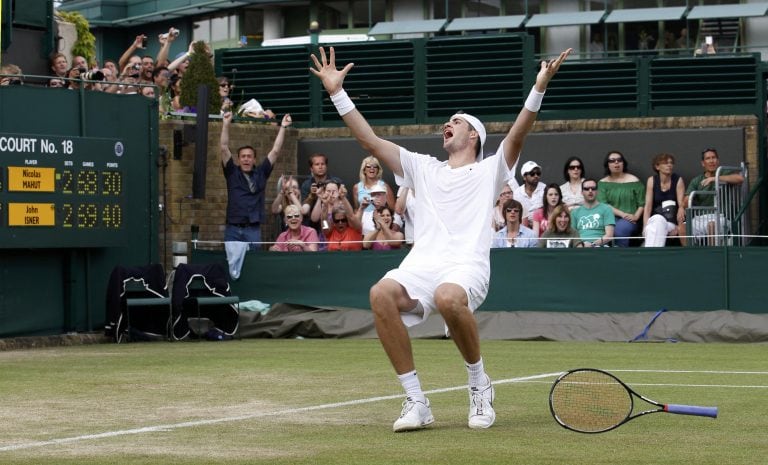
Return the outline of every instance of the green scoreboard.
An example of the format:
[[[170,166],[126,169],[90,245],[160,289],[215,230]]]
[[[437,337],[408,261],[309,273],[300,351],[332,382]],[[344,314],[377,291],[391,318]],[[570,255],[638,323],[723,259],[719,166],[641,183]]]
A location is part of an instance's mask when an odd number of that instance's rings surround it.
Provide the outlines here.
[[[0,133],[0,248],[21,248],[100,247],[119,246],[126,241],[126,187],[131,180],[130,171],[143,168],[139,157],[126,148],[121,140],[104,138],[74,137]]]

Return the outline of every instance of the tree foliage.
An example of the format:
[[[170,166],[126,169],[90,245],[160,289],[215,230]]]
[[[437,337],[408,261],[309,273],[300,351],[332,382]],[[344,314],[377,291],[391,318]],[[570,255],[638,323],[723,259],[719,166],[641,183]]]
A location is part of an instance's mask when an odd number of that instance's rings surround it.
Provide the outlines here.
[[[197,104],[197,98],[198,86],[205,85],[208,87],[208,114],[218,114],[221,108],[221,98],[218,91],[218,84],[213,66],[209,57],[209,52],[208,48],[204,42],[200,41],[193,44],[193,49],[194,53],[190,56],[190,62],[181,79],[181,92],[180,101],[183,106],[195,107]],[[198,108],[197,111],[203,111]]]
[[[77,39],[73,45],[71,52],[73,56],[83,56],[89,65],[95,64],[96,52],[96,41],[95,37],[90,31],[89,21],[79,12],[57,11],[56,14],[62,20],[74,24],[77,34]]]

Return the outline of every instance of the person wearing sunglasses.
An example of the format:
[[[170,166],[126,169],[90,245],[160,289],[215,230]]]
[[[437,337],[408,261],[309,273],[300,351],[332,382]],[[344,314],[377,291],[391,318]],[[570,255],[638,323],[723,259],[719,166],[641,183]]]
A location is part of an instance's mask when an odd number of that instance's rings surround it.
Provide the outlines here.
[[[506,223],[503,207],[506,201],[513,198],[513,189],[509,184],[505,184],[503,187],[501,192],[498,197],[494,206],[492,218],[492,227],[494,233],[503,228]]]
[[[370,203],[371,191],[374,187],[380,187],[385,189],[386,193],[386,205],[395,205],[395,199],[393,191],[387,183],[382,180],[383,174],[383,170],[378,160],[372,156],[367,156],[361,163],[359,176],[360,181],[353,186],[352,198],[354,207],[357,209],[367,198],[369,203],[365,211],[372,212],[375,207]]]
[[[447,152],[447,160],[411,151],[377,135],[343,87],[345,78],[353,67],[353,62],[337,69],[335,48],[319,47],[319,55],[311,54],[311,71],[321,82],[340,116],[361,147],[394,173],[399,185],[414,189],[417,209],[414,228],[414,245],[398,268],[391,270],[371,288],[369,295],[377,334],[405,394],[402,411],[391,427],[394,432],[420,430],[436,421],[416,370],[407,327],[423,322],[433,310],[439,312],[465,363],[468,379],[469,409],[466,425],[474,430],[492,427],[496,418],[494,403],[495,391],[484,365],[474,313],[487,296],[490,279],[491,207],[504,185],[512,177],[526,138],[533,127],[548,85],[573,49],[564,50],[557,58],[541,61],[534,85],[494,156],[484,158],[485,126],[477,117],[461,112],[453,113],[442,126],[443,149]]]
[[[495,233],[493,240],[491,244],[491,248],[534,248],[538,246],[537,237],[533,230],[521,224],[521,218],[523,210],[522,204],[518,201],[514,199],[509,199],[503,205],[502,210],[505,216],[505,226]]]
[[[526,161],[523,165],[520,171],[524,183],[512,191],[514,199],[521,203],[523,207],[523,212],[522,223],[527,226],[532,226],[533,222],[533,211],[542,207],[542,198],[547,184],[541,182],[542,172],[540,165],[533,161]]]
[[[584,199],[584,203],[571,212],[571,223],[579,233],[585,247],[606,247],[610,246],[614,236],[615,220],[612,207],[597,200],[598,194],[598,182],[591,178],[586,178],[582,184],[582,188]]]
[[[302,215],[298,206],[294,205],[288,205],[284,210],[284,220],[287,225],[287,229],[278,236],[275,243],[270,247],[269,251],[288,252],[317,252],[319,242],[317,233],[313,228],[302,225]]]
[[[630,239],[638,235],[641,231],[645,200],[645,185],[634,175],[628,172],[628,162],[620,151],[611,151],[605,156],[603,165],[605,170],[605,176],[599,182],[599,191],[598,198],[600,202],[610,205],[615,217],[615,245],[619,247],[629,247]]]
[[[325,235],[325,239],[328,251],[360,251],[362,248],[362,243],[363,237],[357,223],[349,221],[353,216],[348,215],[347,210],[341,206],[334,209],[332,217],[332,223],[327,231]]]
[[[583,180],[586,176],[586,173],[583,161],[578,156],[571,156],[565,162],[563,170],[563,175],[565,182],[560,187],[563,203],[565,203],[571,211],[583,203],[584,199],[581,188]]]
[[[231,85],[226,77],[221,76],[217,78],[218,84],[218,89],[219,95],[221,99],[221,113],[232,110],[233,103],[230,97],[232,91],[234,87]]]

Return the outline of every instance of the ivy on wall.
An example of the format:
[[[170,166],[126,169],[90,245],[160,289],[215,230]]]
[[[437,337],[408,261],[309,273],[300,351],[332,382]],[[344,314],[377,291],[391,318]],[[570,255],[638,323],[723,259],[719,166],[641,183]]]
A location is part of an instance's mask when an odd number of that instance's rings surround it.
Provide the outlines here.
[[[63,21],[74,24],[77,32],[77,39],[73,45],[72,52],[72,56],[83,56],[89,64],[95,63],[96,53],[96,41],[95,37],[90,31],[89,21],[79,12],[56,11],[56,15]]]

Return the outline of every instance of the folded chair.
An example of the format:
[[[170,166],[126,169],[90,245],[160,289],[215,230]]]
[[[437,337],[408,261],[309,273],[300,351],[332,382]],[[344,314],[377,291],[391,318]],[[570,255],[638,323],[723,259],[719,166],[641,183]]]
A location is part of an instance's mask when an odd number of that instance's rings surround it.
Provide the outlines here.
[[[179,264],[176,270],[172,286],[172,337],[177,340],[192,338],[227,339],[234,337],[239,325],[239,296],[231,296],[226,265],[218,264]]]
[[[155,340],[168,339],[170,335],[171,309],[171,300],[168,294],[164,271],[160,263],[151,265],[130,267],[116,266],[112,271],[107,289],[107,313],[105,334],[113,339],[118,343],[130,340]]]

